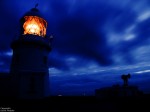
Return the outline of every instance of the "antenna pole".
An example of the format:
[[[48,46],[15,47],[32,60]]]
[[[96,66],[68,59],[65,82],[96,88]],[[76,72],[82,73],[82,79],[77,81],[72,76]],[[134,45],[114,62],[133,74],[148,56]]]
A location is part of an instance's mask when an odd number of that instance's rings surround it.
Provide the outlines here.
[[[38,2],[35,6],[36,9],[38,6]]]

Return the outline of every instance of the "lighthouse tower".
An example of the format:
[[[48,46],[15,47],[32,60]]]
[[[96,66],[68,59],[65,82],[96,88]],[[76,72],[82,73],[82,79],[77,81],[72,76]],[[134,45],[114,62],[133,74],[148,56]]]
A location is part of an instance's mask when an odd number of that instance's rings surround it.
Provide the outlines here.
[[[13,50],[13,54],[10,72],[12,76],[13,82],[13,88],[14,94],[16,97],[23,98],[32,99],[43,98],[49,95],[49,81],[48,62],[48,55],[51,49],[50,42],[50,37],[49,39],[47,35],[46,37],[47,22],[46,21],[41,14],[39,10],[35,7],[36,8],[33,8],[22,17],[20,21],[20,25],[21,25],[20,29],[20,33],[19,38],[12,42],[11,47]]]

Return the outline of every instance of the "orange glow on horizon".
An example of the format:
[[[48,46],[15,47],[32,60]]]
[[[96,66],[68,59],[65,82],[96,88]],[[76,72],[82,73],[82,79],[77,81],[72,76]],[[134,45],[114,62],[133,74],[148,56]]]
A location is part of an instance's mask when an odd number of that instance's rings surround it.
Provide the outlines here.
[[[39,17],[35,16],[25,16],[24,19],[25,17],[25,22],[23,26],[24,30],[24,34],[31,34],[40,36],[44,37],[46,34],[46,30],[47,24],[45,20]]]

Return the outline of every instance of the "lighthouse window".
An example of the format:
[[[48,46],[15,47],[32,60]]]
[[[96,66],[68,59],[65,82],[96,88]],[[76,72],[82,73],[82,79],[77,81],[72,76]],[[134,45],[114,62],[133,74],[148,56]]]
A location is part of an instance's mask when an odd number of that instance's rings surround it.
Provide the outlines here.
[[[39,17],[35,16],[25,16],[24,19],[25,17],[25,22],[23,26],[24,30],[24,34],[29,34],[36,35],[40,36],[45,37],[46,33],[47,22],[43,19]]]

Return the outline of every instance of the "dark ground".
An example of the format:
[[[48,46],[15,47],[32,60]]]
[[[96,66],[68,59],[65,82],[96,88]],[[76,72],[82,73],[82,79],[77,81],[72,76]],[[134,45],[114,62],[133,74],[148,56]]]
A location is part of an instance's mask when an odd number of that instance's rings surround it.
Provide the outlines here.
[[[84,97],[76,96],[72,97],[66,96],[56,96],[50,97],[43,99],[35,100],[31,100],[8,98],[1,98],[0,101],[0,112],[2,112],[2,108],[10,108],[5,111],[5,112],[9,111],[9,112],[14,110],[14,112],[38,112],[36,111],[45,112],[87,112],[85,111],[92,112],[123,112],[121,111],[128,112],[137,112],[135,111],[142,112],[149,112],[150,110],[150,95],[142,95],[144,96],[128,97],[122,97],[114,98],[116,97],[101,99],[99,99],[94,96],[82,96]]]

